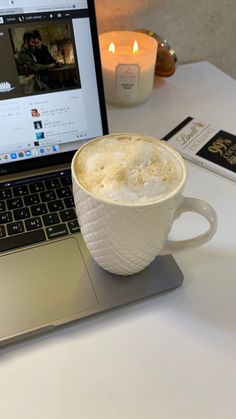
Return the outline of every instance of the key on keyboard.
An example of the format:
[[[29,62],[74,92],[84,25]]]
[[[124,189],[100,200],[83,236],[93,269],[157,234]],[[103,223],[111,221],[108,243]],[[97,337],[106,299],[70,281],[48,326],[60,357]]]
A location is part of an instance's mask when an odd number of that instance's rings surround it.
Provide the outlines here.
[[[74,207],[74,203],[71,186],[71,176],[70,171],[64,171],[42,176],[38,176],[31,180],[27,179],[13,181],[12,183],[0,184],[0,251],[4,251],[37,243],[42,241],[55,239],[70,234],[78,233],[80,229]]]

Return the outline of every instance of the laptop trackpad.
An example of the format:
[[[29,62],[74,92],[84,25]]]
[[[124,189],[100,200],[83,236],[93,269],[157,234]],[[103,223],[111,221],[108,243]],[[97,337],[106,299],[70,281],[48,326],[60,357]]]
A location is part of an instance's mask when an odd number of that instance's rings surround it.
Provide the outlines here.
[[[69,238],[67,239],[26,250],[21,250],[15,253],[0,257],[0,277],[1,284],[0,305],[1,309],[0,324],[0,338],[26,332],[32,329],[39,328],[47,325],[63,323],[63,319],[67,320],[79,317],[78,313],[82,312],[86,315],[86,310],[90,309],[98,304],[98,302],[85,266],[76,238]]]

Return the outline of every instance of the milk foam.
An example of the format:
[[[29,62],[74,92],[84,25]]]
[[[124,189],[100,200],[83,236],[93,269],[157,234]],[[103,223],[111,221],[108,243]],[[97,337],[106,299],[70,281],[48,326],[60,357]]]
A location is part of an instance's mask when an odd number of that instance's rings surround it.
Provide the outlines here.
[[[173,154],[158,141],[149,137],[144,137],[134,134],[126,135],[118,134],[114,134],[89,143],[79,152],[75,163],[75,172],[79,181],[84,188],[99,198],[106,199],[125,204],[132,204],[147,203],[155,201],[169,194],[176,189],[182,179],[183,173],[181,164],[177,157]]]

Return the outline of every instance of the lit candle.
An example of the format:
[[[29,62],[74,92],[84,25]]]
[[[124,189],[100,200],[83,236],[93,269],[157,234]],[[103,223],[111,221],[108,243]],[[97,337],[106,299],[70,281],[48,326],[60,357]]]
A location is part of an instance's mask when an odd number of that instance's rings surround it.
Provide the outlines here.
[[[156,40],[143,33],[124,31],[105,32],[99,36],[104,85],[106,101],[109,103],[122,106],[132,106],[144,102],[151,94],[153,87],[154,74],[158,44]]]

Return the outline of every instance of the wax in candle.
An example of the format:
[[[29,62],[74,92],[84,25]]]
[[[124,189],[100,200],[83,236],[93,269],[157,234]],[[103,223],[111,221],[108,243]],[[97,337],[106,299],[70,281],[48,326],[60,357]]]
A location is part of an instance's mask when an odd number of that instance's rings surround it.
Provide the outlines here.
[[[116,31],[102,34],[99,38],[100,42],[101,58],[102,64],[104,85],[106,101],[109,103],[122,106],[133,106],[145,101],[150,96],[153,87],[154,73],[157,51],[157,41],[145,34],[127,31]],[[133,52],[133,45],[137,40],[138,51]],[[114,49],[109,50],[110,43],[114,44]]]

